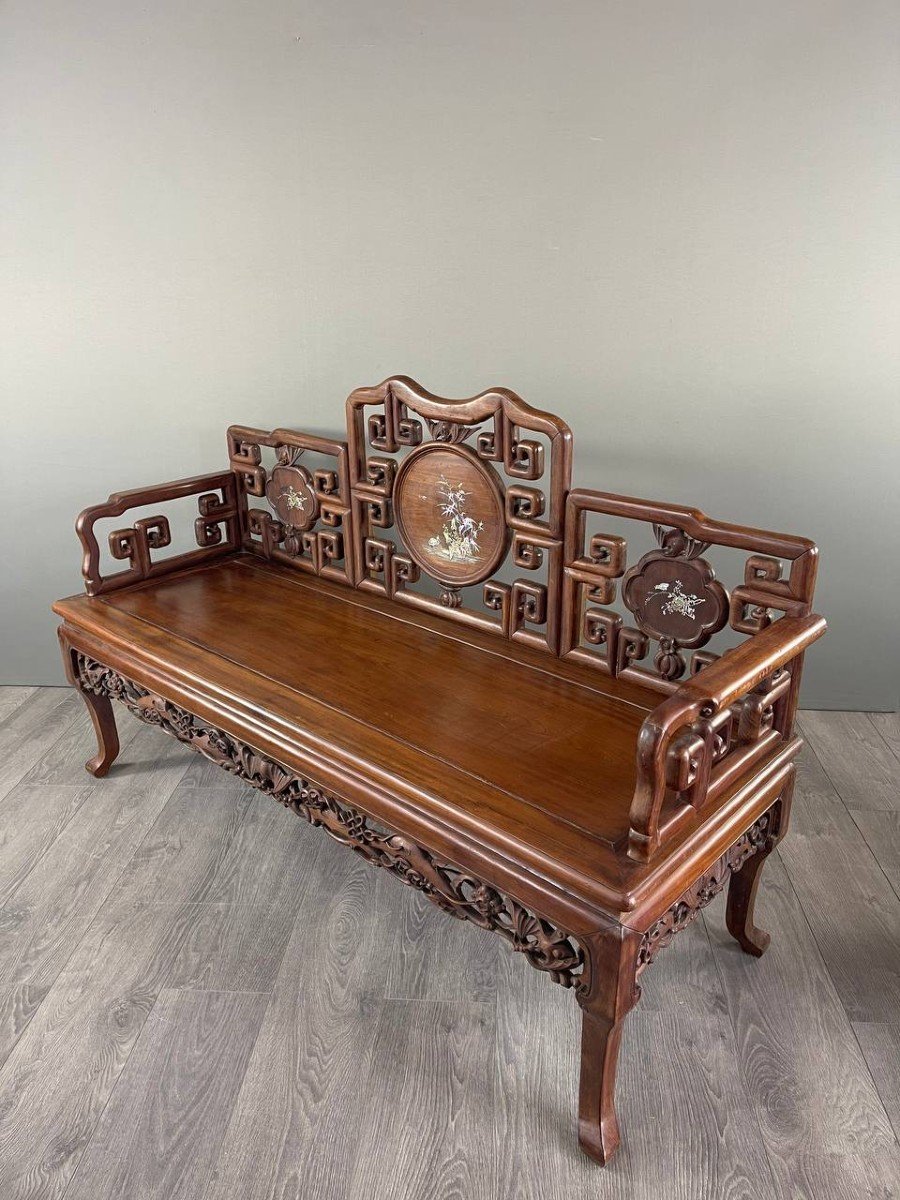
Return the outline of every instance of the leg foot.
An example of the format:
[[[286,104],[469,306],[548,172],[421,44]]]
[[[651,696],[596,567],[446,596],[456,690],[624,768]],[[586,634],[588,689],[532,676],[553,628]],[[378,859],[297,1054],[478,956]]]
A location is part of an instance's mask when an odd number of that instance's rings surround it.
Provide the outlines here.
[[[727,928],[745,953],[758,957],[764,953],[770,942],[770,935],[756,926],[753,922],[755,899],[761,871],[769,851],[760,851],[747,861],[741,869],[731,877],[727,896],[726,919]]]
[[[605,1020],[586,1011],[583,1013],[579,1102],[579,1144],[586,1154],[603,1166],[607,1163],[619,1144],[620,1136],[614,1104],[614,1096],[617,1061],[623,1023]]]
[[[104,777],[119,753],[119,743],[114,713],[109,697],[80,690],[81,695],[89,711],[97,738],[98,746],[98,753],[86,762],[86,770],[92,775],[98,778]]]
[[[578,1000],[583,1010],[579,1096],[579,1143],[584,1152],[601,1165],[606,1164],[618,1146],[620,1137],[614,1102],[617,1062],[624,1018],[639,998],[640,992],[636,985],[636,969],[640,935],[619,926],[584,939],[586,969]]]

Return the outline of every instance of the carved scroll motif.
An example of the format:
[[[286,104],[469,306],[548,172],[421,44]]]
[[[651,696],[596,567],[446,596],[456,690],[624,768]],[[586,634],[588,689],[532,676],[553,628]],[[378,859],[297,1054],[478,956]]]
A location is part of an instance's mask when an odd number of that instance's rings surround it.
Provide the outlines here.
[[[758,853],[769,852],[779,839],[783,801],[778,800],[721,856],[710,870],[702,876],[644,933],[638,953],[637,968],[638,974],[651,964],[658,952],[670,944],[677,933],[687,927],[699,914],[727,885],[732,875],[738,872],[748,860]]]
[[[82,653],[74,652],[74,669],[82,689],[120,701],[138,718],[159,728],[204,755],[219,766],[267,794],[337,840],[422,893],[443,912],[499,934],[535,967],[566,988],[577,985],[584,967],[584,952],[575,938],[475,876],[438,859],[426,849],[404,836],[376,828],[365,814],[268,757]]]

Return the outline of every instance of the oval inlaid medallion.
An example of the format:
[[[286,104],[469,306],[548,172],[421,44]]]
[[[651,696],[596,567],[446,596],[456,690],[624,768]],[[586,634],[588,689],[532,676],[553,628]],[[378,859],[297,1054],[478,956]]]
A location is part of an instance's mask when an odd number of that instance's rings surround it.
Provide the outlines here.
[[[396,522],[408,553],[421,568],[439,582],[455,589],[476,584],[490,577],[506,555],[510,533],[506,524],[503,485],[497,473],[468,447],[442,443],[429,443],[417,449],[405,458],[397,475],[394,490]]]

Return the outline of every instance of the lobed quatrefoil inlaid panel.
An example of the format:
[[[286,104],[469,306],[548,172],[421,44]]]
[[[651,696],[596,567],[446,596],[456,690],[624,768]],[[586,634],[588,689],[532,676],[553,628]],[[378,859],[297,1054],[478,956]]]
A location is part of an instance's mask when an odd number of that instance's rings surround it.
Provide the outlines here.
[[[357,389],[347,401],[356,585],[422,609],[432,609],[473,626],[556,653],[558,649],[565,497],[571,473],[571,433],[559,418],[532,408],[503,388],[466,400],[449,400],[433,396],[403,376],[370,388]]]
[[[287,465],[276,466],[271,472],[265,490],[266,499],[278,519],[282,522],[287,537],[308,530],[319,517],[319,505],[311,475],[305,468],[296,464],[296,459],[292,456]]]

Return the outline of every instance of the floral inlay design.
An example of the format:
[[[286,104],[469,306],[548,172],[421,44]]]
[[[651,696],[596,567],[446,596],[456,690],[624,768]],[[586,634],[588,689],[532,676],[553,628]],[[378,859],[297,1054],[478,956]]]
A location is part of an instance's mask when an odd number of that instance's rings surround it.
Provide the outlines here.
[[[440,603],[447,608],[459,607],[459,589],[477,584],[490,577],[505,556],[511,535],[506,520],[504,491],[500,478],[489,464],[481,461],[471,448],[454,442],[433,441],[417,448],[404,459],[396,475],[392,498],[397,528],[407,553],[420,568],[444,587]]]
[[[622,600],[635,619],[639,632],[658,641],[659,647],[653,663],[657,672],[663,679],[676,680],[684,674],[688,664],[679,650],[703,646],[726,622],[728,614],[728,594],[717,580],[710,564],[701,556],[707,545],[687,536],[680,528],[669,529],[653,524],[660,548],[645,555],[623,576]]]
[[[309,472],[295,461],[298,455],[285,455],[285,460],[272,469],[265,491],[267,499],[283,527],[286,539],[295,539],[296,535],[308,529],[318,517],[319,507]]]
[[[290,485],[282,490],[281,495],[288,509],[297,509],[305,513],[307,509],[308,497],[298,493],[292,485]]]
[[[677,579],[673,584],[664,581],[657,584],[647,601],[647,605],[654,600],[664,601],[661,611],[664,615],[678,614],[686,617],[691,620],[696,619],[696,610],[699,605],[706,603],[706,599],[685,591],[681,580]]]
[[[474,563],[479,560],[480,554],[478,539],[484,528],[484,522],[475,520],[466,511],[466,503],[470,495],[460,483],[453,485],[441,474],[438,484],[440,514],[445,518],[440,537],[434,536],[428,540],[428,549],[433,554],[460,563]]]

